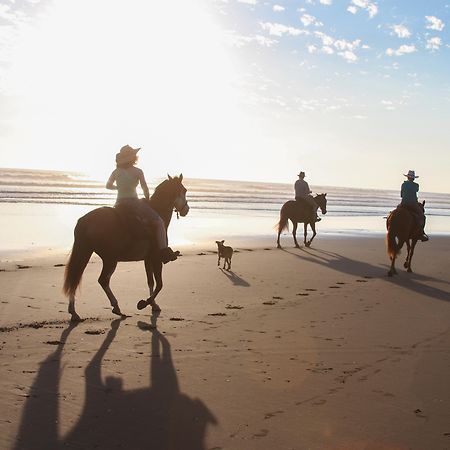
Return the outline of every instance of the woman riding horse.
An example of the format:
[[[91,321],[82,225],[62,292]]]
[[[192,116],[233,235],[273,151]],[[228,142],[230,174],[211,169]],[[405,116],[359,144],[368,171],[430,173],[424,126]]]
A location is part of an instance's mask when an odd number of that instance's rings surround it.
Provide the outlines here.
[[[149,191],[143,171],[135,166],[138,158],[137,153],[140,149],[126,145],[121,148],[120,152],[116,154],[116,161],[117,167],[111,174],[106,184],[106,188],[112,190],[117,190],[117,198],[115,207],[126,210],[128,214],[130,213],[142,219],[148,227],[148,231],[152,234],[153,228],[156,232],[156,239],[157,245],[160,251],[161,259],[164,264],[170,261],[176,260],[179,252],[175,252],[168,246],[166,229],[163,221],[160,216],[148,203],[149,197]],[[136,189],[139,182],[147,202],[139,201]]]

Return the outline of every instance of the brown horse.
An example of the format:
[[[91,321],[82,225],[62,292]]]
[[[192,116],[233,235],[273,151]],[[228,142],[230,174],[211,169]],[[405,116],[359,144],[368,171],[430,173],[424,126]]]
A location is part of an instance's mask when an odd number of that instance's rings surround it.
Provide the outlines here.
[[[281,233],[284,229],[288,229],[288,220],[291,220],[293,226],[293,230],[292,232],[296,249],[300,247],[296,239],[297,223],[304,223],[304,243],[306,247],[309,247],[317,233],[315,229],[315,216],[310,205],[305,202],[292,200],[283,204],[280,213],[280,220],[276,227],[278,232],[277,245],[278,248],[282,248],[280,244],[280,237]],[[326,206],[327,202],[326,193],[316,195],[314,199],[321,210],[323,215],[327,213]],[[313,232],[311,239],[307,241],[307,225],[309,224]]]
[[[146,300],[141,300],[138,305],[139,310],[150,304],[153,310],[161,310],[155,302],[155,298],[162,288],[162,263],[154,241],[148,237],[138,238],[133,236],[125,225],[121,216],[115,208],[107,207],[102,207],[94,210],[79,219],[74,230],[74,243],[65,272],[63,291],[69,298],[69,304],[68,311],[71,315],[72,322],[81,320],[75,309],[75,294],[92,253],[98,254],[103,261],[103,268],[98,281],[108,297],[114,314],[123,316],[117,301],[109,285],[111,276],[114,272],[119,261],[144,261],[150,293],[150,297]],[[169,177],[157,186],[149,202],[153,209],[158,212],[165,224],[167,230],[174,210],[182,216],[186,216],[189,210],[186,198],[186,190],[182,183],[183,174],[178,177]],[[153,290],[155,281],[157,286]]]
[[[416,244],[422,233],[422,231],[413,215],[406,207],[398,206],[395,210],[391,212],[387,218],[386,226],[387,228],[387,236],[386,240],[387,244],[387,251],[391,261],[390,269],[388,272],[388,276],[392,276],[397,273],[395,266],[395,260],[405,242],[407,246],[407,256],[404,265],[408,272],[412,272],[411,267],[411,262]],[[425,202],[424,200],[421,205],[424,209]]]

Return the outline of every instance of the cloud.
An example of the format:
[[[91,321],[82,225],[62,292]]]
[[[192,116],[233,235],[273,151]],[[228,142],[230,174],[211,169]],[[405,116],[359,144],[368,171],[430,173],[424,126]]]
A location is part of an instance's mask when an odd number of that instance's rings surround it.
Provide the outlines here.
[[[396,25],[390,26],[395,34],[400,38],[408,38],[411,36],[411,32],[403,25],[400,24]]]
[[[425,16],[427,23],[425,28],[430,29],[438,31],[442,31],[445,25],[442,20],[434,16]]]
[[[325,46],[328,46],[333,44],[335,40],[334,38],[324,33],[319,31],[315,31],[314,34],[322,40],[322,44]]]
[[[357,61],[358,59],[358,58],[354,52],[347,50],[343,52],[338,52],[339,55],[343,57],[346,61],[352,63]]]
[[[414,44],[410,45],[402,45],[396,50],[389,48],[386,51],[386,55],[391,56],[403,56],[401,55],[412,53],[417,51],[417,50]]]
[[[314,16],[307,14],[303,14],[300,18],[300,19],[304,26],[314,25],[315,26],[323,26],[323,23],[319,22]]]
[[[321,4],[326,5],[330,5],[332,4],[332,0],[319,0]]]
[[[237,2],[242,3],[248,4],[251,5],[255,5],[257,4],[257,0],[237,0]]]
[[[264,47],[270,47],[278,43],[278,41],[266,37],[261,35],[248,36],[238,35],[233,32],[228,32],[226,35],[226,41],[233,46],[240,48],[247,44],[256,43]]]
[[[442,45],[442,41],[440,37],[434,37],[429,39],[428,39],[426,44],[426,48],[432,50],[432,51],[439,50],[440,46]]]
[[[361,9],[365,10],[369,13],[369,17],[372,18],[378,13],[378,8],[377,4],[368,0],[351,0],[351,4],[349,5],[347,9],[350,13],[355,14]]]
[[[286,9],[283,6],[276,4],[274,5],[273,6],[273,11],[278,12],[284,11]]]
[[[282,37],[285,34],[293,36],[306,35],[310,33],[308,31],[284,25],[285,24],[266,22],[261,22],[260,25],[264,31],[268,31],[270,35]]]

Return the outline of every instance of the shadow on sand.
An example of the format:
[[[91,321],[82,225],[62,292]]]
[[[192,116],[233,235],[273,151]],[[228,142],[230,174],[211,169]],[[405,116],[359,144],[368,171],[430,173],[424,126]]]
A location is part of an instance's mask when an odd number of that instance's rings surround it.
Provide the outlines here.
[[[87,450],[94,449],[173,450],[177,449],[196,450],[206,449],[204,441],[206,429],[209,424],[217,424],[216,419],[200,400],[191,398],[180,392],[175,368],[172,361],[170,345],[166,337],[156,329],[156,315],[152,324],[144,328],[152,333],[150,356],[150,382],[148,387],[127,391],[123,390],[121,377],[108,377],[103,381],[101,375],[101,368],[104,356],[115,338],[121,319],[114,320],[101,346],[85,369],[85,383],[86,395],[83,409],[77,422],[65,437],[60,437],[58,433],[59,407],[59,384],[61,376],[61,358],[65,342],[74,328],[73,324],[63,331],[60,343],[55,351],[43,361],[31,389],[30,395],[24,409],[15,449],[49,450],[66,448]]]
[[[324,266],[339,272],[360,277],[369,277],[378,278],[395,285],[400,286],[420,294],[434,298],[439,300],[450,301],[449,291],[422,284],[426,281],[431,281],[443,284],[447,284],[446,280],[440,280],[435,278],[413,273],[405,273],[401,275],[393,277],[387,277],[388,266],[377,266],[363,261],[351,259],[334,252],[302,247],[300,248],[301,254],[296,251],[282,250],[295,256],[303,261],[306,261]]]
[[[249,287],[250,285],[247,281],[237,275],[232,271],[230,270],[228,271],[221,268],[220,269],[225,276],[236,286]]]

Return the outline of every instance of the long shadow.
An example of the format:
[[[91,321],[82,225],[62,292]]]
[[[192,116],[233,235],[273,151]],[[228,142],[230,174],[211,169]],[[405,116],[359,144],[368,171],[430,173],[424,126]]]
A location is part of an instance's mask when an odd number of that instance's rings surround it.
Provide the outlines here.
[[[360,277],[365,276],[370,276],[382,279],[387,282],[400,286],[426,296],[445,301],[450,301],[450,295],[449,291],[425,285],[419,281],[435,281],[445,283],[445,281],[429,277],[406,273],[391,277],[386,276],[387,268],[380,267],[369,263],[349,258],[336,253],[313,249],[306,249],[302,247],[301,250],[303,254],[301,255],[295,252],[282,249],[286,252],[302,260],[330,268],[339,272]]]
[[[65,344],[70,334],[76,326],[76,322],[68,326],[62,333],[59,341],[55,341],[56,345],[56,349],[41,363],[38,373],[30,389],[28,398],[23,410],[22,418],[17,437],[14,450],[29,450],[45,449],[52,450],[61,448],[58,437],[59,399],[59,386],[61,374],[61,358]]]
[[[220,269],[222,272],[234,285],[238,286],[249,287],[250,285],[247,281],[237,275],[232,271],[227,271],[221,268]]]
[[[107,364],[103,359],[115,337],[121,321],[117,319],[111,323],[111,327],[101,346],[87,366],[85,372],[85,380],[86,394],[84,406],[78,421],[64,438],[58,438],[56,427],[58,416],[57,406],[47,413],[47,406],[42,404],[40,409],[28,408],[30,414],[24,414],[21,427],[24,431],[19,437],[16,450],[29,449],[94,449],[173,450],[177,449],[196,450],[206,450],[204,441],[207,425],[217,423],[215,418],[203,403],[180,392],[175,368],[172,360],[170,345],[166,337],[157,330],[156,323],[151,328],[150,378],[149,385],[143,388],[127,391],[123,389],[123,380],[117,376],[107,377],[103,380],[101,374],[102,365]],[[40,446],[36,444],[34,432],[25,432],[39,429],[33,424],[38,419],[45,426],[41,433]],[[53,376],[59,379],[59,366]],[[39,419],[43,412],[45,417]],[[37,379],[43,374],[38,374]]]

